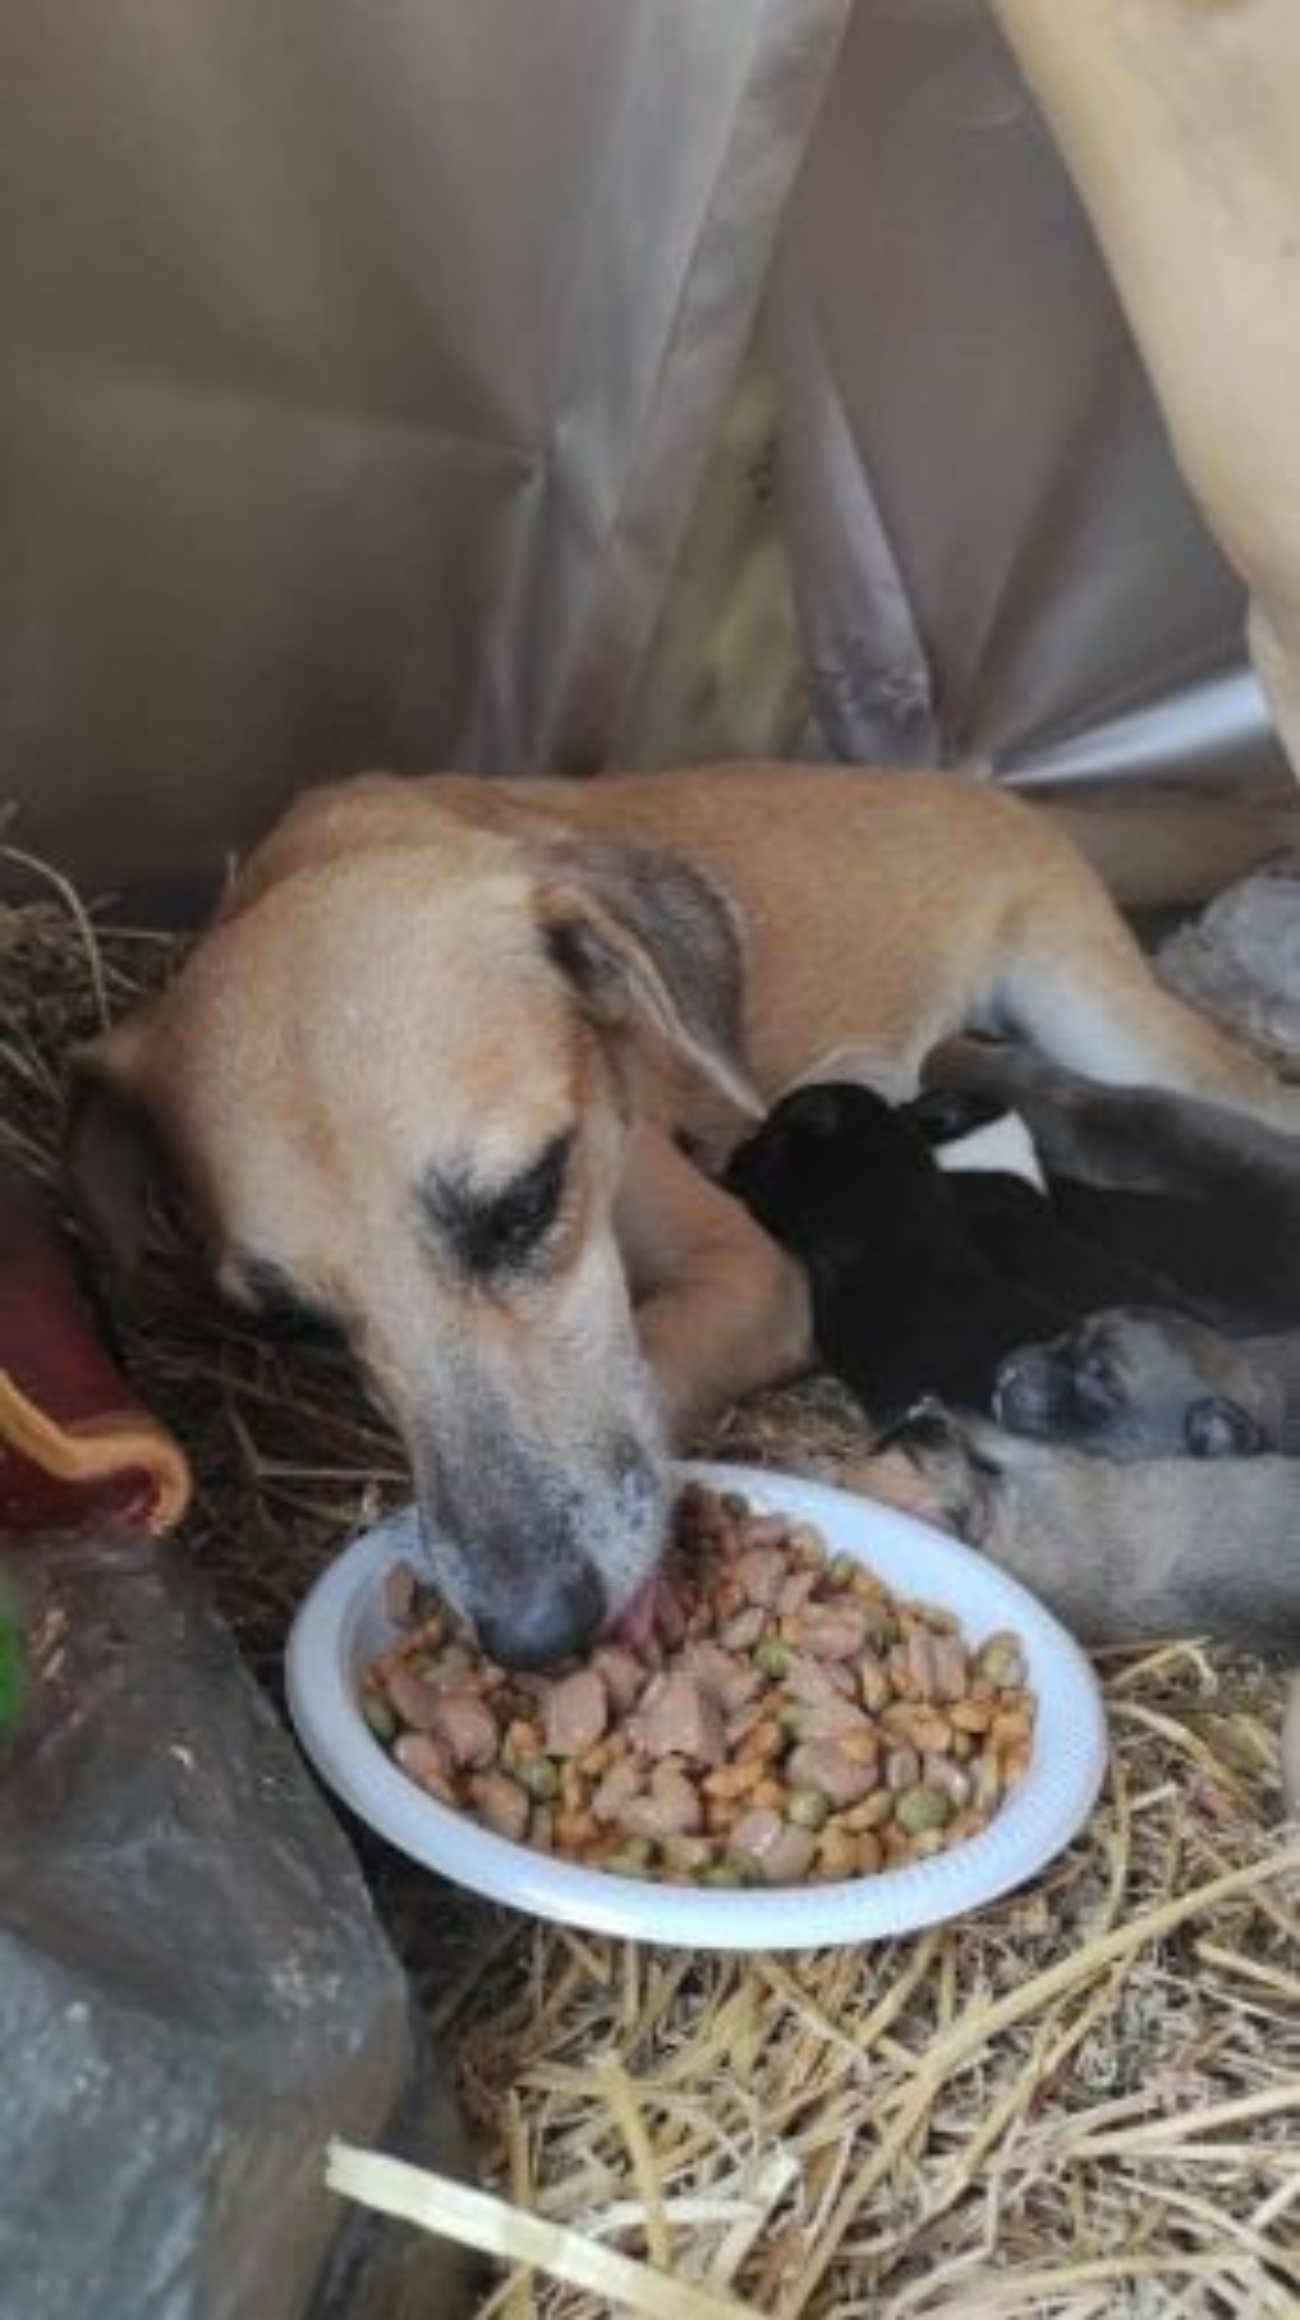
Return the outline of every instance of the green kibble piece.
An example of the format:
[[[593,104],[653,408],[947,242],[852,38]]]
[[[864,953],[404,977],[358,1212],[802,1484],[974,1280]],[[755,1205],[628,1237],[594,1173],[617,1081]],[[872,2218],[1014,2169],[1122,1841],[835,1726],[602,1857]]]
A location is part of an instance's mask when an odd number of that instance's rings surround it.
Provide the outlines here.
[[[755,1664],[763,1675],[778,1679],[788,1674],[793,1655],[789,1646],[784,1640],[776,1636],[769,1636],[760,1642],[754,1654]]]
[[[1016,1687],[1024,1683],[1026,1670],[1022,1651],[1017,1638],[1007,1635],[997,1634],[987,1640],[977,1655],[977,1668],[987,1679],[1000,1688]]]
[[[895,1806],[895,1822],[910,1836],[943,1829],[953,1815],[952,1801],[938,1789],[924,1785],[919,1785],[901,1793]]]
[[[377,1740],[386,1745],[395,1739],[398,1729],[398,1722],[394,1712],[386,1697],[375,1692],[368,1692],[363,1695],[362,1708],[363,1716],[370,1730]]]
[[[833,1588],[842,1590],[852,1585],[859,1567],[854,1558],[846,1554],[838,1554],[831,1559],[826,1575],[828,1582]]]
[[[739,1863],[734,1859],[723,1859],[711,1865],[702,1872],[700,1882],[710,1887],[738,1888],[747,1882]]]
[[[734,1872],[734,1882],[743,1887],[762,1886],[766,1881],[761,1864],[756,1858],[742,1853],[733,1853],[726,1856],[726,1865]]]
[[[656,1849],[653,1841],[645,1837],[628,1836],[617,1849],[606,1857],[601,1865],[613,1874],[637,1878],[650,1876],[654,1870]]]
[[[541,1754],[520,1759],[513,1769],[513,1776],[537,1802],[551,1802],[558,1794],[560,1782],[556,1765],[550,1757]]]
[[[829,1799],[821,1792],[813,1788],[792,1791],[786,1806],[786,1817],[793,1825],[812,1831],[818,1831],[823,1828],[830,1814]]]
[[[778,1720],[784,1729],[797,1739],[801,1737],[806,1726],[810,1711],[806,1703],[798,1702],[787,1702],[778,1710]]]

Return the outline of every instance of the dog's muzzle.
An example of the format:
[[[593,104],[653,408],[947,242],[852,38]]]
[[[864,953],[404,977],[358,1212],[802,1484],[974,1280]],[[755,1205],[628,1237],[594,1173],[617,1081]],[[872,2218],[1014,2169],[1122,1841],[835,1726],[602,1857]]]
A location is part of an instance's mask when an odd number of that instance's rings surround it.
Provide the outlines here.
[[[475,1620],[479,1643],[487,1656],[502,1666],[519,1670],[539,1670],[586,1651],[598,1638],[609,1616],[605,1591],[595,1571],[582,1563],[499,1610],[479,1611]]]
[[[657,1458],[638,1443],[623,1440],[598,1463],[569,1469],[513,1443],[485,1446],[484,1469],[467,1480],[426,1459],[417,1459],[418,1492],[426,1547],[440,1591],[473,1623],[483,1650],[501,1666],[522,1670],[541,1669],[586,1652],[642,1591],[658,1566],[668,1526],[667,1479]]]

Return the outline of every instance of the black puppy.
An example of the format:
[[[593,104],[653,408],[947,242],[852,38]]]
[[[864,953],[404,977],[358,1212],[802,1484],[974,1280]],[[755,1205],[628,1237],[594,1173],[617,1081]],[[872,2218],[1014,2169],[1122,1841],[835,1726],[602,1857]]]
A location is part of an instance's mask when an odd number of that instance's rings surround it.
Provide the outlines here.
[[[1050,1195],[1024,1177],[999,1167],[963,1167],[952,1179],[953,1194],[966,1235],[995,1275],[1051,1298],[1080,1318],[1108,1306],[1166,1307],[1196,1316],[1199,1304],[1181,1284],[1138,1258],[1129,1248],[1117,1249],[1075,1228],[1065,1218],[1055,1182]],[[1007,1118],[1007,1106],[994,1097],[936,1088],[900,1107],[902,1117],[919,1129],[945,1167],[950,1154],[981,1129]],[[1098,1205],[1108,1196],[1097,1193]]]
[[[880,1424],[890,1422],[924,1394],[939,1394],[976,1409],[987,1409],[1001,1362],[1013,1349],[1039,1336],[1049,1315],[1059,1329],[1075,1308],[997,1276],[964,1229],[958,1197],[963,1178],[943,1174],[921,1129],[869,1089],[850,1083],[826,1083],[800,1089],[778,1103],[761,1129],[734,1154],[725,1180],[771,1234],[804,1261],[811,1283],[815,1333],[821,1355]]]
[[[1224,1330],[1282,1331],[1300,1324],[1300,1139],[1202,1100],[1153,1087],[1123,1087],[1091,1081],[1015,1043],[963,1039],[946,1043],[926,1061],[926,1083],[948,1094],[959,1091],[1016,1111],[1030,1131],[1046,1176],[1056,1220],[1124,1262],[1154,1270],[1176,1289],[1172,1297],[1131,1290],[1096,1298],[1095,1303],[1170,1303]],[[1010,1269],[1013,1252],[1004,1245],[998,1263]]]
[[[1032,1339],[1034,1320],[1053,1313],[1071,1322],[1114,1302],[1185,1306],[1186,1301],[1157,1275],[1089,1243],[1056,1222],[1048,1199],[1023,1178],[998,1170],[943,1171],[933,1150],[991,1117],[983,1100],[926,1096],[896,1110],[860,1084],[809,1085],[780,1101],[756,1135],[735,1153],[726,1180],[772,1234],[804,1262],[811,1280],[816,1338],[821,1356],[881,1423],[889,1423],[921,1395],[935,1394],[987,1412],[1004,1357]]]

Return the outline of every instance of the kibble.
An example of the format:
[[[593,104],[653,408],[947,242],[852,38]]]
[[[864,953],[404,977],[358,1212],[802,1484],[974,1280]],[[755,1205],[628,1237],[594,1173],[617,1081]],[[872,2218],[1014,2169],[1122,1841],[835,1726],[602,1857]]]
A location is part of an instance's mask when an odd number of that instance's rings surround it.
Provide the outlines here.
[[[414,1572],[398,1567],[384,1587],[398,1640],[363,1671],[360,1705],[370,1730],[411,1778],[442,1803],[471,1815],[497,1834],[620,1876],[731,1889],[863,1877],[932,1856],[984,1828],[1031,1760],[1035,1711],[1021,1639],[1003,1630],[970,1646],[949,1612],[896,1597],[857,1559],[828,1552],[813,1527],[692,1484],[682,1495],[652,1639],[641,1649],[609,1640],[548,1678],[515,1676],[484,1658]]]

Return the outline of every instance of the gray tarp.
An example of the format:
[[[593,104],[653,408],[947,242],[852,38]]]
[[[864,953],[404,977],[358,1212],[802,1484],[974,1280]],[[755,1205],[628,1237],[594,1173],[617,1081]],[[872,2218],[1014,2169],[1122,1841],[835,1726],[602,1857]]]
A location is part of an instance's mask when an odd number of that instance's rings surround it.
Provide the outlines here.
[[[1243,599],[1177,478],[1139,361],[1055,146],[980,0],[479,0],[186,0],[10,0],[0,27],[0,285],[7,349],[0,389],[0,791],[21,805],[15,836],[87,878],[150,885],[207,876],[300,780],[363,763],[521,765],[764,747],[859,755],[967,757],[1022,776],[1174,769],[1281,778],[1243,646]],[[756,456],[723,469],[728,395],[744,352],[766,416]],[[772,604],[792,682],[771,685]],[[753,559],[762,562],[762,617],[746,618]],[[715,678],[697,702],[688,678],[692,653]],[[673,621],[694,570],[692,618]]]

